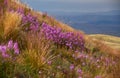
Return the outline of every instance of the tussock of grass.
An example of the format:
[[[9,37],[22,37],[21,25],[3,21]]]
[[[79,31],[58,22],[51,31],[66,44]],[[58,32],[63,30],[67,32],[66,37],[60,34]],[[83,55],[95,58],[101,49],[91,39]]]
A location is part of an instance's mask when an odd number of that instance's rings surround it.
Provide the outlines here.
[[[4,29],[4,34],[6,37],[12,34],[13,32],[15,36],[15,32],[16,34],[18,30],[19,31],[20,28],[19,28],[21,21],[21,17],[18,13],[10,12],[6,12],[3,23]]]

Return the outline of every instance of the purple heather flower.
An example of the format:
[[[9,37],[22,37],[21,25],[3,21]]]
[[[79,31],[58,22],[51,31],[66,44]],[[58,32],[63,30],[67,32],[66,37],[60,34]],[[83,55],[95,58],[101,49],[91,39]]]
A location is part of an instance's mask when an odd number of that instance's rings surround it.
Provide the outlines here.
[[[17,44],[17,42],[15,43],[14,44],[13,49],[14,47],[14,52],[15,54],[19,54],[18,42]]]
[[[80,75],[78,78],[82,78]]]
[[[70,66],[70,70],[74,70],[75,67],[74,64],[71,64]]]
[[[22,8],[18,8],[17,13],[19,13],[22,17],[22,25],[20,26],[24,27],[25,32],[26,31],[30,30],[34,31],[38,31],[40,24],[38,20],[36,19],[38,18],[29,13],[26,15],[24,13],[24,9]]]
[[[85,66],[85,63],[83,61],[82,65]]]
[[[96,62],[99,62],[100,60],[98,58]]]
[[[111,63],[114,65],[117,63],[114,61]]]
[[[80,74],[82,74],[82,70],[80,69],[79,69],[76,71]]]
[[[14,52],[15,54],[19,54],[19,49],[15,49]]]
[[[72,54],[73,59],[75,56],[75,54]]]
[[[0,46],[0,52],[5,53],[7,49],[7,47],[5,46]]]
[[[5,53],[2,53],[2,57],[7,58],[9,57],[9,55]]]
[[[52,63],[52,61],[48,61],[48,65],[51,65]]]
[[[74,52],[78,53],[80,51],[77,50]]]
[[[100,65],[97,65],[97,68],[100,68]]]
[[[23,16],[24,12],[24,9],[23,8],[19,8],[18,7],[17,12]]]
[[[17,42],[15,43],[14,44],[12,40],[11,40],[6,44],[8,45],[0,45],[0,50],[2,57],[7,58],[11,56],[7,53],[11,51],[9,51],[10,49],[14,50],[15,55],[16,54],[20,54],[19,53],[18,43]]]
[[[4,5],[7,5],[8,4],[8,0],[4,0]]]
[[[105,58],[105,64],[107,67],[110,63],[110,59],[109,58]]]
[[[79,54],[77,57],[78,59],[83,58],[83,54]]]
[[[13,41],[11,39],[8,43],[7,47],[10,49],[14,48],[13,47]]]
[[[97,76],[94,78],[103,78],[101,76]]]
[[[86,60],[89,56],[87,55],[85,56]]]
[[[18,49],[18,43],[17,42],[15,43],[14,44],[13,48],[16,49]]]
[[[72,32],[64,32],[60,29],[62,28],[58,28],[54,26],[55,27],[45,24],[44,22],[42,25],[42,30],[41,30],[44,34],[46,38],[47,39],[53,41],[55,44],[60,45],[66,46],[70,49],[73,50],[73,48],[75,52],[76,50],[76,48],[81,48],[78,50],[81,50],[84,46],[84,42],[82,41],[85,41],[80,39],[82,38],[78,37],[82,35],[80,34],[78,34],[78,35]]]

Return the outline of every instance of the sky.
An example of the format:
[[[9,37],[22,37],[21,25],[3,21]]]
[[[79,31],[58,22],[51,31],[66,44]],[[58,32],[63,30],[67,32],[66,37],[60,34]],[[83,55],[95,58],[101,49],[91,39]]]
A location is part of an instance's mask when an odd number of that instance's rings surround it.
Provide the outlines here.
[[[104,12],[114,10],[118,10],[118,9],[120,10],[119,6],[120,2],[119,0],[21,0],[26,3],[31,7],[36,10],[43,11],[41,12],[54,13],[52,14],[58,13],[62,13],[60,12],[65,13],[74,13],[72,12],[76,13],[74,12],[79,13],[89,13],[100,12]]]

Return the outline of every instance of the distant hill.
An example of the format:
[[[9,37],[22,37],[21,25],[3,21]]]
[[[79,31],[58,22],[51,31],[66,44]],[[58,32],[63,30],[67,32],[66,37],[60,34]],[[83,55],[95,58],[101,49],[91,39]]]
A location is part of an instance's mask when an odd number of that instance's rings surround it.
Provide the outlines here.
[[[112,11],[100,12],[94,13],[92,14],[101,15],[120,15],[120,10],[110,10]]]
[[[90,34],[105,34],[117,36],[120,36],[120,15],[108,14],[106,14],[110,12],[107,12],[105,13],[101,14],[103,13],[89,14],[90,13],[86,14],[72,15],[56,15],[55,18],[59,20],[60,21],[61,21],[71,26],[76,29],[79,29],[85,31],[85,33]]]

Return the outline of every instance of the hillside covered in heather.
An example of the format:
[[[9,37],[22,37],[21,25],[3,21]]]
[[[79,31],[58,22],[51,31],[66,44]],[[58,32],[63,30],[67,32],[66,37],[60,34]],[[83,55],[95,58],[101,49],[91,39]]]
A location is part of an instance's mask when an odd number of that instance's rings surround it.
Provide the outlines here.
[[[102,41],[106,40],[107,39],[102,39],[98,36],[91,35],[91,36],[84,34],[85,33],[79,30],[76,30],[67,25],[60,22],[49,16],[45,13],[37,12],[33,10],[26,5],[17,0],[0,0],[0,78],[120,78],[120,68],[119,47],[116,48],[112,47],[114,45],[109,45]],[[114,38],[112,41],[110,39],[109,41],[114,42]],[[119,46],[119,41],[117,42]]]

